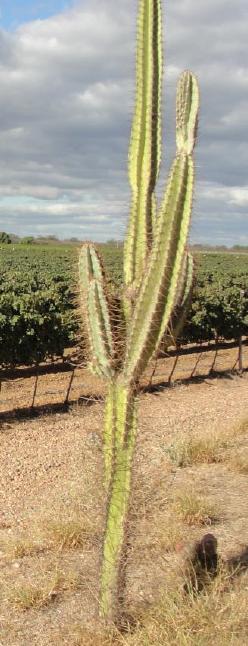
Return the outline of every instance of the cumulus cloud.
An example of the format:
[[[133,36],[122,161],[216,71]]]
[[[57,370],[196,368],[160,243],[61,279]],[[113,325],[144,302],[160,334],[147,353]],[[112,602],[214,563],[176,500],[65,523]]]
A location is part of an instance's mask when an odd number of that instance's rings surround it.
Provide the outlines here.
[[[123,236],[128,212],[129,191],[126,167],[130,126],[134,99],[134,72],[136,5],[132,0],[80,0],[72,8],[46,19],[26,23],[12,32],[0,30],[0,193],[0,227],[21,234],[47,232],[63,237],[74,236],[99,239]],[[241,241],[248,230],[246,222],[248,153],[244,134],[247,124],[247,101],[248,79],[246,30],[248,11],[247,0],[207,0],[174,0],[165,4],[166,43],[165,128],[167,162],[163,163],[159,191],[161,195],[165,175],[174,150],[174,105],[176,76],[187,66],[197,73],[201,89],[201,116],[196,160],[198,180],[192,231],[192,240],[213,242],[217,239],[228,244]]]

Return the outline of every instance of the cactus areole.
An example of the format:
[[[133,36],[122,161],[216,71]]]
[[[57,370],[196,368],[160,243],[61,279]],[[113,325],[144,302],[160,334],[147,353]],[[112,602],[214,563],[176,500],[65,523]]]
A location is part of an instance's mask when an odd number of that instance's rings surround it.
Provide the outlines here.
[[[196,139],[199,104],[198,84],[191,71],[184,71],[179,78],[176,102],[176,151],[161,204],[157,206],[155,191],[161,159],[162,26],[160,0],[140,0],[138,16],[137,51],[136,104],[133,121],[129,154],[129,178],[132,192],[129,222],[124,247],[124,286],[122,298],[123,317],[125,328],[123,343],[125,350],[117,362],[118,351],[113,320],[113,309],[107,292],[101,260],[93,245],[85,243],[80,253],[79,268],[80,294],[84,321],[87,331],[91,368],[98,375],[108,381],[108,393],[106,398],[104,430],[103,434],[106,499],[107,503],[100,586],[100,615],[107,620],[117,620],[120,612],[120,600],[123,596],[123,571],[133,458],[136,434],[137,385],[151,358],[157,350],[172,321],[176,335],[181,327],[192,284],[192,259],[187,250],[187,241],[191,215],[194,175],[193,151]]]

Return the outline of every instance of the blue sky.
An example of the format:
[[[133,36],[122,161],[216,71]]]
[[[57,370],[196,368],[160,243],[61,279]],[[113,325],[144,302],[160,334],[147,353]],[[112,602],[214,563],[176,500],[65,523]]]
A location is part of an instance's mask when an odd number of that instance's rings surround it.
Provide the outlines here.
[[[0,26],[9,30],[15,30],[19,25],[32,20],[48,18],[50,16],[65,10],[67,8],[73,3],[68,0],[0,0]]]
[[[137,0],[4,0],[0,1],[1,17],[0,44],[0,229],[23,236],[53,234],[61,238],[75,237],[97,240],[123,237],[128,219],[130,192],[127,173],[128,146],[134,103],[134,79]],[[188,68],[196,73],[200,86],[201,102],[199,136],[195,152],[196,162],[196,182],[191,232],[191,242],[219,244],[248,244],[248,148],[247,143],[248,121],[248,0],[167,0],[163,0],[165,61],[163,115],[163,156],[157,198],[161,198],[167,172],[175,150],[175,98],[177,78],[183,69]]]

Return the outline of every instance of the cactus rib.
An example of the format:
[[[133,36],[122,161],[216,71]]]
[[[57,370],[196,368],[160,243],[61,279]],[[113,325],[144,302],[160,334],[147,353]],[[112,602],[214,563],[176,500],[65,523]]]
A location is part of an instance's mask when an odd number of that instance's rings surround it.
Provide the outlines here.
[[[191,212],[193,181],[193,160],[184,154],[176,158],[172,167],[168,188],[166,192],[164,204],[162,206],[158,224],[159,228],[154,243],[150,264],[135,308],[127,350],[124,371],[127,378],[138,379],[146,367],[155,350],[162,326],[164,332],[167,328],[175,300],[178,279],[180,274],[187,238]]]
[[[110,317],[107,299],[104,290],[103,273],[102,273],[100,260],[94,248],[89,245],[85,245],[81,251],[79,263],[79,275],[80,283],[81,303],[87,326],[88,338],[92,357],[91,366],[92,371],[100,376],[111,377],[114,373],[112,366],[113,354],[114,350]]]
[[[191,72],[186,70],[180,76],[177,88],[176,115],[176,140],[178,152],[184,152],[190,155],[193,151],[195,145],[198,126],[199,98],[199,93],[198,84],[195,76]]]
[[[129,155],[129,177],[132,190],[132,202],[129,223],[129,228],[124,247],[124,276],[125,284],[128,285],[139,282],[143,272],[148,252],[151,247],[155,208],[155,202],[153,194],[159,171],[161,156],[161,94],[162,72],[162,40],[161,7],[160,0],[140,0],[140,5],[138,25],[137,76],[137,84],[136,107],[132,128]]]
[[[112,417],[112,448],[111,453],[107,454],[107,464],[105,452],[105,466],[109,470],[105,474],[105,481],[108,487],[108,502],[107,519],[103,549],[103,562],[101,576],[100,614],[104,617],[109,616],[116,617],[116,601],[122,588],[121,575],[122,550],[125,537],[126,526],[125,521],[128,508],[131,483],[131,468],[137,427],[135,395],[133,389],[125,385],[120,378],[116,383],[111,385],[108,398],[109,409]]]
[[[163,329],[158,341],[157,350],[159,346],[162,338],[167,347],[172,344],[175,345],[179,340],[179,338],[185,324],[187,314],[191,300],[192,295],[194,272],[194,264],[192,255],[188,252],[185,256],[184,267],[182,271],[182,279],[180,283],[175,307],[172,314],[168,327],[168,332],[165,338],[163,335]]]

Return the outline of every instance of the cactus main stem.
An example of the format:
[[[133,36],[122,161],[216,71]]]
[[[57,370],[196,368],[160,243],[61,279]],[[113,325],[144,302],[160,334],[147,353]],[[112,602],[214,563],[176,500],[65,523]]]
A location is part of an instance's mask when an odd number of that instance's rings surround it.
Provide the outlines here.
[[[123,550],[126,540],[126,521],[129,502],[131,483],[131,468],[136,436],[136,398],[131,384],[126,384],[120,377],[110,384],[107,397],[104,442],[105,470],[105,482],[108,492],[108,501],[105,533],[104,538],[100,598],[100,613],[103,618],[115,620],[118,609],[118,603],[122,595],[124,586],[123,555]]]

